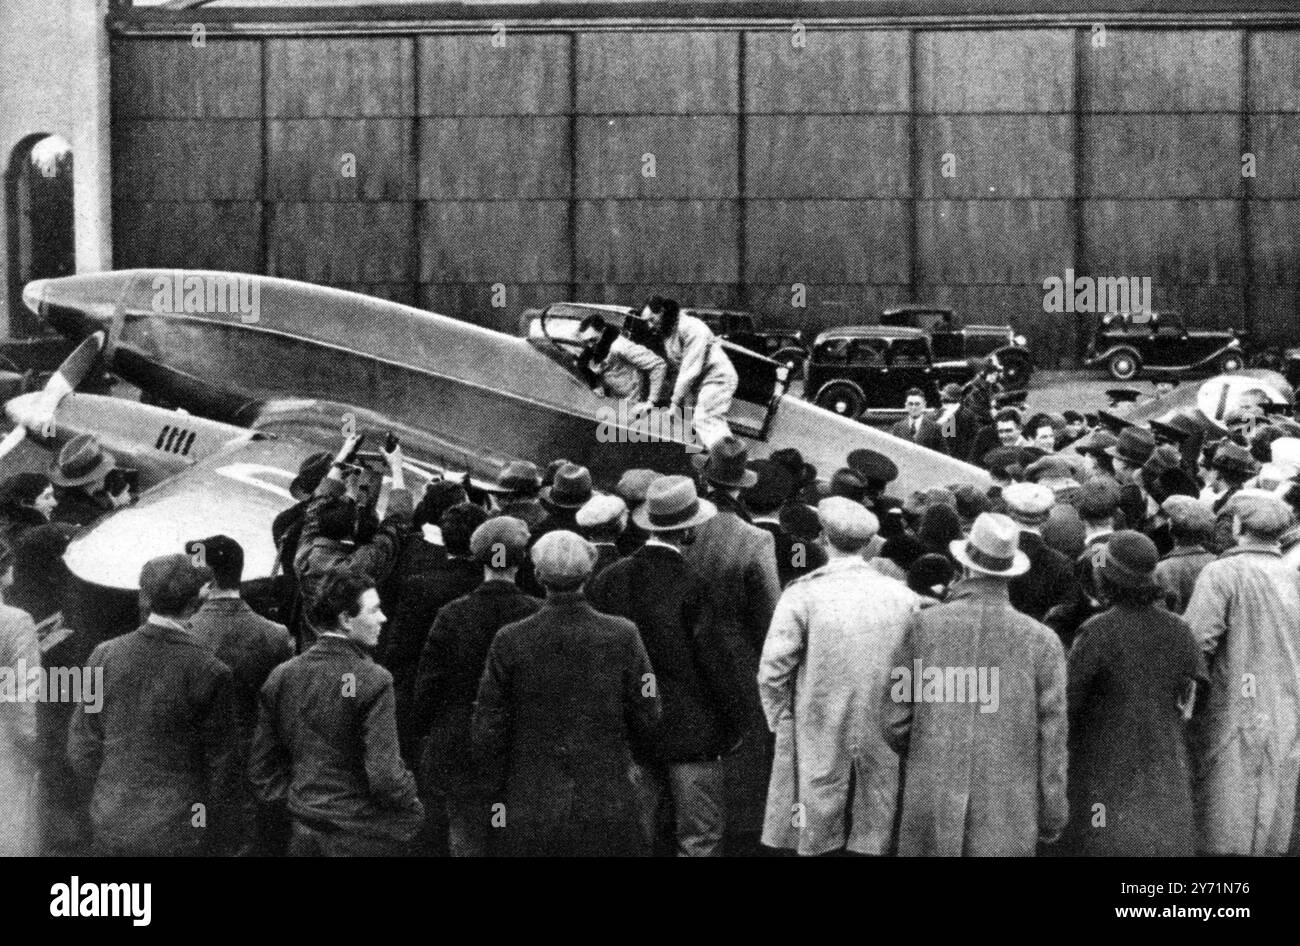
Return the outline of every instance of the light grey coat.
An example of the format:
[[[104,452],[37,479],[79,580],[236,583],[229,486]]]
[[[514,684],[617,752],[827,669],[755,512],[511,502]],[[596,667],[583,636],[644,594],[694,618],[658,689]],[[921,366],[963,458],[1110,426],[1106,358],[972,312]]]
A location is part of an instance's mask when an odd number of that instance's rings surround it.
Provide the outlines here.
[[[1281,854],[1288,850],[1300,764],[1300,574],[1285,564],[1279,551],[1235,548],[1202,569],[1184,616],[1200,644],[1211,671],[1206,707],[1192,720],[1193,792],[1200,851],[1213,854]]]
[[[899,761],[883,738],[881,693],[889,681],[892,657],[910,617],[920,609],[920,597],[899,582],[882,575],[859,557],[837,559],[790,584],[780,598],[762,653],[758,676],[759,691],[767,721],[776,738],[762,842],[771,847],[796,849],[800,855],[816,855],[843,848],[855,853],[888,854],[897,799]]]

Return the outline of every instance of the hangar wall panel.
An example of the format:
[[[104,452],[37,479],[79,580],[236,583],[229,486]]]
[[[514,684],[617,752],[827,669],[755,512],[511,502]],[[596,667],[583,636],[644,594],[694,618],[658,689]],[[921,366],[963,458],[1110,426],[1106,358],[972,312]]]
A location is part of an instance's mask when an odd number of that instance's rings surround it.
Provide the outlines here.
[[[876,320],[883,305],[911,299],[951,301],[971,320],[1010,319],[1032,339],[1045,366],[1073,357],[1079,344],[1075,318],[1042,312],[1042,279],[1071,267],[1098,275],[1152,275],[1158,303],[1182,306],[1193,325],[1250,324],[1266,340],[1296,342],[1300,274],[1300,32],[1283,29],[1110,28],[1100,48],[1087,28],[827,28],[810,21],[801,37],[792,29],[695,28],[679,22],[651,32],[542,25],[538,32],[405,35],[210,37],[202,49],[187,40],[118,35],[113,42],[115,265],[195,265],[268,272],[369,291],[512,331],[522,307],[564,296],[634,303],[650,292],[675,292],[685,301],[752,307],[775,324],[809,327]],[[1255,178],[1240,175],[1244,148],[1256,158]],[[792,303],[795,282],[805,287],[807,308]],[[654,177],[642,173],[646,154],[654,154]]]

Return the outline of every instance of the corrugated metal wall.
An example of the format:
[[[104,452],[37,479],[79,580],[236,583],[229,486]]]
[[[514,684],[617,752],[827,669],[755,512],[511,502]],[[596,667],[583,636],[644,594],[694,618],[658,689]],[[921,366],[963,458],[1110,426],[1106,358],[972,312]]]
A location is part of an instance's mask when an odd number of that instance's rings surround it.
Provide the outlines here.
[[[489,31],[406,36],[210,38],[202,49],[184,40],[118,35],[113,44],[115,266],[188,266],[264,272],[365,291],[510,330],[525,306],[565,297],[634,302],[660,291],[690,302],[750,306],[776,322],[813,327],[873,319],[884,304],[913,298],[951,302],[971,319],[1010,319],[1029,335],[1047,365],[1077,353],[1076,317],[1043,312],[1042,280],[1070,268],[1099,275],[1152,276],[1157,304],[1182,307],[1198,325],[1248,325],[1269,342],[1300,340],[1296,303],[1300,274],[1300,32],[1283,29],[1108,29],[1104,48],[1082,28],[818,30],[810,23],[802,48],[782,29],[512,32],[499,47]],[[1242,177],[1242,153],[1254,154],[1257,178]],[[807,308],[796,307],[793,284],[807,286]]]

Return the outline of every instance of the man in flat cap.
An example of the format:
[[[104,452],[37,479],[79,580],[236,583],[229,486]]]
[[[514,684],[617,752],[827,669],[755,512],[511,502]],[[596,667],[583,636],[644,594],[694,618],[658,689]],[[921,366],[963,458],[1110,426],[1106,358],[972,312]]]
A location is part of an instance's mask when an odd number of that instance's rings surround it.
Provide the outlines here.
[[[179,856],[221,852],[229,826],[229,803],[238,783],[234,766],[235,732],[232,723],[232,672],[190,628],[189,622],[200,606],[212,572],[191,562],[190,556],[176,554],[149,560],[140,574],[141,603],[149,618],[136,630],[98,645],[86,664],[102,675],[99,704],[80,703],[72,714],[67,751],[73,771],[91,787],[90,814],[93,830],[92,852],[97,856]]]
[[[597,549],[598,557],[592,573],[593,580],[607,567],[623,558],[618,546],[618,539],[627,527],[629,516],[627,505],[618,495],[598,495],[589,500],[576,514],[575,521],[584,537]]]
[[[637,796],[630,775],[633,758],[652,759],[655,733],[662,711],[655,674],[635,625],[625,618],[598,613],[582,593],[597,556],[590,543],[568,530],[556,530],[540,538],[531,548],[537,578],[546,590],[546,601],[537,613],[505,626],[492,638],[471,721],[474,749],[482,763],[499,853],[528,856],[628,856],[648,853],[641,826]]]
[[[1162,557],[1154,572],[1154,580],[1164,589],[1166,606],[1173,614],[1183,614],[1191,597],[1197,579],[1205,566],[1216,559],[1216,555],[1207,548],[1215,527],[1215,516],[1208,505],[1189,496],[1172,495],[1163,502],[1161,508],[1167,518],[1174,547]]]
[[[542,603],[519,589],[515,580],[529,543],[529,531],[523,520],[503,515],[479,524],[470,538],[470,556],[482,569],[482,584],[443,606],[437,613],[420,657],[415,682],[411,725],[423,739],[418,775],[429,824],[428,837],[437,853],[445,827],[450,856],[482,856],[490,852],[492,833],[490,788],[471,753],[470,721],[479,684],[492,640],[501,628],[536,613]]]
[[[647,536],[635,523],[632,518],[636,510],[645,500],[649,485],[661,475],[652,469],[642,468],[635,468],[624,471],[614,490],[615,494],[624,500],[628,510],[628,519],[626,527],[619,537],[617,543],[620,553],[625,556],[631,554],[645,542]]]
[[[716,856],[722,853],[726,819],[725,756],[736,747],[746,727],[745,689],[753,684],[739,675],[730,649],[718,631],[710,589],[685,560],[683,552],[695,539],[696,530],[717,513],[712,503],[697,496],[694,483],[685,476],[665,476],[651,484],[645,504],[637,511],[638,524],[650,534],[645,544],[630,557],[612,565],[593,580],[587,597],[600,612],[625,617],[637,626],[650,659],[664,715],[654,739],[652,755],[638,768],[636,780],[647,841],[653,846],[663,832],[673,838],[669,848],[681,856]],[[671,818],[664,816],[663,808],[671,809]]]
[[[1277,540],[1293,520],[1291,509],[1276,496],[1242,489],[1228,505],[1236,544],[1218,560],[1207,564],[1198,577],[1184,617],[1195,634],[1210,667],[1210,683],[1203,709],[1193,718],[1191,740],[1199,851],[1213,855],[1286,854],[1291,835],[1300,767],[1300,574],[1284,564]]]
[[[984,512],[975,520],[968,539],[951,542],[949,550],[964,572],[944,603],[923,609],[912,618],[890,663],[891,673],[880,694],[887,706],[885,738],[904,761],[906,773],[899,819],[898,854],[905,856],[1033,856],[1039,843],[1054,841],[1067,821],[1066,661],[1057,634],[1010,606],[1006,581],[1028,571],[1029,561],[1019,547],[1019,527],[1005,515]],[[965,668],[965,678],[950,675],[955,668]]]
[[[780,599],[764,646],[758,677],[764,713],[776,741],[762,843],[812,856],[843,850],[879,856],[890,852],[899,777],[898,760],[884,740],[881,695],[888,685],[892,654],[900,642],[908,619],[920,609],[920,598],[902,583],[883,576],[863,560],[863,550],[878,531],[878,519],[861,505],[840,497],[830,497],[819,503],[818,514],[826,541],[827,565],[791,583]]]
[[[1041,484],[1024,482],[1013,484],[1004,489],[1002,495],[1009,516],[1020,528],[1019,547],[1029,560],[1031,566],[1025,574],[1011,579],[1008,589],[1012,606],[1041,622],[1052,608],[1072,601],[1078,593],[1078,587],[1072,566],[1068,559],[1043,541],[1041,529],[1048,519],[1055,497],[1051,490]]]

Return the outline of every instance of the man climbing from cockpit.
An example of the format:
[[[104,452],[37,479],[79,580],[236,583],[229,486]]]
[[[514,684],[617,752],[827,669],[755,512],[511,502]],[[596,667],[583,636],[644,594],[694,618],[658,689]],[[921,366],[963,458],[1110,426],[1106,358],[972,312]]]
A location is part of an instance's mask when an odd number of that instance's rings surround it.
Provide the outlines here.
[[[621,334],[619,327],[608,324],[600,314],[592,314],[583,319],[579,327],[579,336],[585,347],[578,360],[578,366],[587,382],[597,393],[618,399],[637,399],[632,414],[640,414],[660,399],[666,375],[666,362],[659,355]]]
[[[696,434],[707,450],[731,433],[726,417],[738,385],[738,376],[720,341],[701,319],[680,313],[678,304],[672,299],[653,296],[640,314],[647,325],[661,337],[665,355],[678,371],[668,406],[675,411],[684,411],[694,395],[693,427]]]

